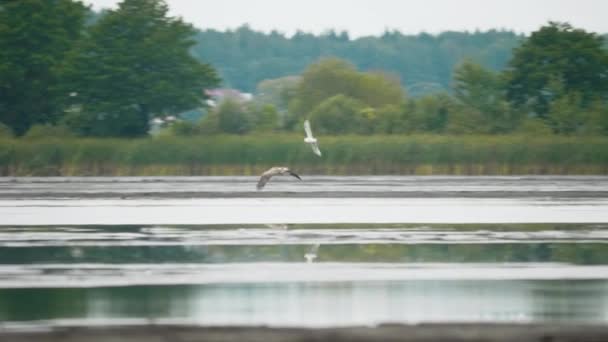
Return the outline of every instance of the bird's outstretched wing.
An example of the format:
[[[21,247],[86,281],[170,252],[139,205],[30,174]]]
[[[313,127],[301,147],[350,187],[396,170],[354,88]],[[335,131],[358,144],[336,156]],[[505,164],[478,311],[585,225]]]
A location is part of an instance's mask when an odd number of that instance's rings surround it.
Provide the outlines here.
[[[322,154],[317,143],[315,142],[310,144],[314,153],[319,156],[323,155]]]
[[[304,123],[304,127],[306,135],[309,138],[313,138],[313,137],[310,125],[309,120],[305,120]]]
[[[300,176],[285,167],[272,167],[261,175],[259,180],[256,186],[257,190],[261,190],[266,184],[270,179],[272,177],[275,175],[283,175],[288,174],[297,178],[301,180]]]
[[[272,176],[272,174],[264,173],[260,178],[256,186],[257,190],[261,190],[269,180]]]
[[[300,176],[290,170],[288,171],[287,171],[290,175],[295,177],[300,180],[301,180]]]

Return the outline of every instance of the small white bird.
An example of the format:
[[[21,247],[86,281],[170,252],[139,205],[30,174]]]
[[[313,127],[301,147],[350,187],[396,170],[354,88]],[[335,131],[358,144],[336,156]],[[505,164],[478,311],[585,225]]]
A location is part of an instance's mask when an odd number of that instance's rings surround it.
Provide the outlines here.
[[[290,170],[289,168],[285,167],[273,167],[263,173],[260,178],[257,184],[257,190],[261,190],[270,179],[272,176],[279,175],[290,175],[295,177],[301,180],[300,176]]]
[[[311,147],[313,151],[316,155],[320,156],[322,155],[320,150],[318,146],[317,139],[313,137],[309,121],[305,119],[304,123],[304,127],[306,135],[305,139],[304,137],[304,142],[311,145]]]

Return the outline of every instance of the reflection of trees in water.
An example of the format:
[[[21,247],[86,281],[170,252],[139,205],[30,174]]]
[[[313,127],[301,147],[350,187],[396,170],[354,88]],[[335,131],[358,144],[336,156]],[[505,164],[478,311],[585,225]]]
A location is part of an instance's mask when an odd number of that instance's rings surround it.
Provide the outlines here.
[[[603,243],[541,243],[465,244],[426,244],[324,244],[321,261],[364,262],[564,262],[578,264],[608,264],[608,250]],[[74,254],[74,247],[62,246],[56,247],[0,248],[0,263],[7,264],[62,263],[86,263],[90,262],[109,263],[140,263],[179,262],[196,263],[252,262],[302,262],[305,254],[311,252],[311,245],[277,244],[268,245],[202,245],[170,246],[80,246]]]
[[[0,321],[12,320],[16,321],[25,320],[37,320],[46,319],[50,317],[64,318],[79,317],[84,317],[88,311],[88,305],[86,293],[83,289],[0,289]]]
[[[103,288],[33,289],[0,289],[0,319],[4,321],[79,318],[143,318],[153,322],[158,318],[199,319],[204,322],[229,317],[256,319],[288,315],[299,315],[305,312],[312,317],[341,314],[345,320],[351,319],[353,315],[374,317],[375,314],[387,314],[396,319],[416,320],[425,319],[463,319],[511,321],[520,319],[537,321],[596,322],[606,321],[608,281],[573,281],[555,280],[537,281],[467,280],[445,281],[439,280],[415,281],[383,282],[278,283],[111,287]],[[366,308],[355,312],[353,307]]]
[[[176,316],[185,318],[190,310],[189,301],[192,297],[192,286],[129,286],[127,287],[87,288],[4,289],[0,289],[0,319],[16,321],[25,320],[118,317],[127,318],[144,318],[151,319]]]
[[[605,321],[608,317],[608,302],[606,295],[606,291],[608,291],[608,282],[600,280],[572,280],[568,281],[564,280],[549,280],[543,281],[529,282],[532,308],[534,317],[538,319],[569,322],[596,322]]]

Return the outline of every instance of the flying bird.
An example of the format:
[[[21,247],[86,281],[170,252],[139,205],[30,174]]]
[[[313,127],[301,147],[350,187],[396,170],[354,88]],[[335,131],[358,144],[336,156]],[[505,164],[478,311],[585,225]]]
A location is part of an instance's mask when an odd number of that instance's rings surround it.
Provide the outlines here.
[[[272,177],[276,175],[290,175],[295,177],[301,180],[300,176],[290,170],[289,168],[285,167],[273,167],[263,173],[260,178],[257,184],[257,190],[261,190],[270,179]]]
[[[306,135],[305,139],[304,137],[304,142],[311,145],[311,147],[313,151],[316,155],[320,156],[322,155],[320,150],[318,146],[317,139],[313,137],[309,121],[305,119],[304,123],[304,127]]]

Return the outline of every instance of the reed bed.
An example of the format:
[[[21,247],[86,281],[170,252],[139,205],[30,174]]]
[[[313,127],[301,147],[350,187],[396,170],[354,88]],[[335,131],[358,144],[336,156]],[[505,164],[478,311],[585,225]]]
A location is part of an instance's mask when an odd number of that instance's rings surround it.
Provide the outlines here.
[[[189,137],[170,137],[131,139],[106,139],[74,138],[37,140],[11,139],[0,140],[0,176],[77,176],[242,175],[254,175],[272,165],[287,165],[309,174],[353,175],[357,174],[470,175],[563,174],[608,174],[608,137],[523,136],[519,135],[493,136],[454,136],[432,135],[394,136],[336,136],[319,138],[323,157],[319,158],[304,144],[300,135],[264,135]]]

